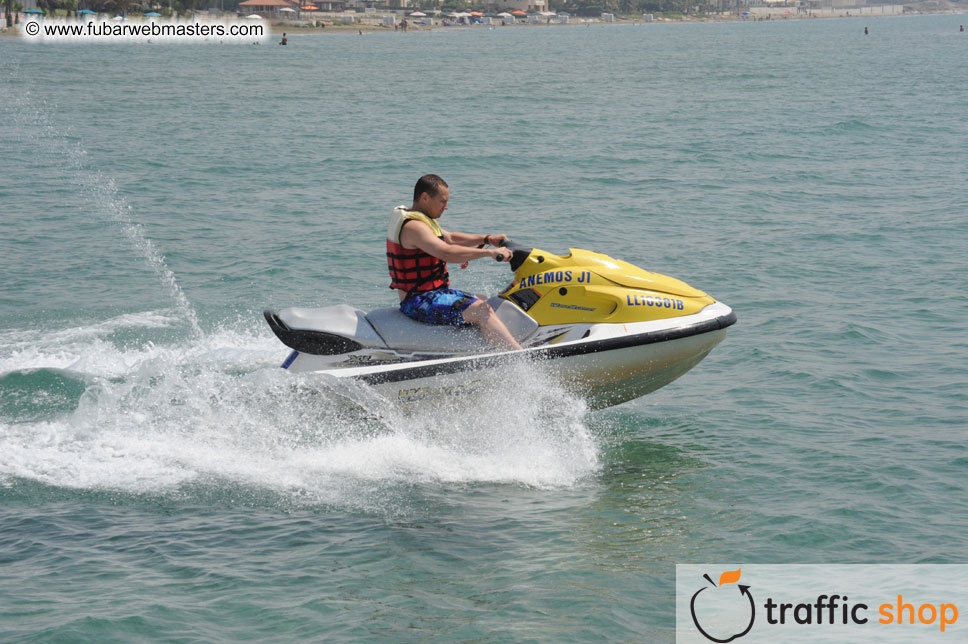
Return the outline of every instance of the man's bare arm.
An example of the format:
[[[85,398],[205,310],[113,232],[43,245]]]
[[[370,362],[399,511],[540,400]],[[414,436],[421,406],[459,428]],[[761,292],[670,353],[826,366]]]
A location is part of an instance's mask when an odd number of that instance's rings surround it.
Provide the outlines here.
[[[469,235],[462,233],[448,233],[452,243],[448,243],[435,236],[429,227],[419,222],[405,225],[400,236],[401,244],[406,248],[418,248],[423,251],[446,262],[463,262],[486,257],[500,257],[505,261],[510,258],[510,252],[503,249],[487,248],[481,249],[475,247],[483,242],[483,235]],[[456,240],[466,241],[467,237],[474,237],[469,247],[462,244]],[[455,239],[455,235],[462,236]]]

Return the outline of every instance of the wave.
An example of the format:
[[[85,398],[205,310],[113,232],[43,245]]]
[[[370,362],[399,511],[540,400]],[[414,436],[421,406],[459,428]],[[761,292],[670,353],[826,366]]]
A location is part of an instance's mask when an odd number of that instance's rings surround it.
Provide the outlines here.
[[[847,120],[838,122],[832,125],[824,126],[823,131],[830,133],[846,133],[869,132],[878,131],[877,127],[859,119],[849,119]]]

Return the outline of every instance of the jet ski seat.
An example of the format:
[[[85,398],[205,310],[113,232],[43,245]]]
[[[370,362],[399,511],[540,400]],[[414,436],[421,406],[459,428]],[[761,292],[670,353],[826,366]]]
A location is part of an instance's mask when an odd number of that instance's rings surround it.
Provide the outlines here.
[[[404,315],[398,307],[376,309],[366,315],[366,319],[389,346],[397,350],[414,351],[476,352],[494,349],[482,336],[478,328],[474,326],[458,327],[443,325],[431,325],[418,322]],[[537,322],[514,305],[497,297],[491,297],[488,302],[508,328],[509,332],[520,342],[533,333],[538,327]]]
[[[494,349],[482,336],[477,327],[469,326],[463,328],[423,324],[404,315],[398,307],[377,309],[367,314],[363,310],[344,304],[321,308],[290,307],[279,311],[265,311],[266,320],[279,338],[290,347],[302,352],[318,355],[333,355],[374,348],[383,349],[389,348],[406,352],[413,351],[471,353]],[[519,343],[532,334],[538,327],[538,323],[512,303],[493,296],[488,302]]]
[[[404,351],[435,351],[464,353],[482,351],[488,346],[476,327],[464,328],[442,325],[432,325],[419,322],[408,317],[400,311],[399,307],[377,309],[367,314],[367,320],[388,345],[394,349]]]
[[[319,355],[332,355],[359,350],[363,348],[387,348],[382,339],[366,319],[366,313],[360,309],[344,304],[320,308],[289,307],[276,312],[269,310],[264,311],[265,318],[276,335],[287,345],[301,352]]]

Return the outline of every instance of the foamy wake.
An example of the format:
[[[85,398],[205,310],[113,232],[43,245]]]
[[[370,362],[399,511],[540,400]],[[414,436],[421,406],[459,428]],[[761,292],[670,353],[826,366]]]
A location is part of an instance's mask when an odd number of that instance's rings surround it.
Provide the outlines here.
[[[0,483],[25,479],[60,488],[121,491],[138,494],[178,494],[201,485],[220,489],[255,488],[299,502],[377,509],[389,488],[413,485],[486,482],[548,487],[572,485],[598,468],[598,445],[583,422],[585,405],[547,380],[535,366],[511,365],[498,386],[467,397],[440,399],[411,410],[397,408],[362,384],[309,374],[291,374],[278,367],[287,350],[267,333],[228,326],[172,344],[123,345],[112,339],[119,329],[156,329],[179,324],[179,311],[159,311],[119,317],[96,324],[44,332],[25,330],[0,332],[0,392],[12,393],[14,386],[58,387],[64,378],[77,383],[78,394],[64,407],[44,408],[44,397],[32,390],[33,409],[0,405]],[[13,381],[32,377],[27,386]]]

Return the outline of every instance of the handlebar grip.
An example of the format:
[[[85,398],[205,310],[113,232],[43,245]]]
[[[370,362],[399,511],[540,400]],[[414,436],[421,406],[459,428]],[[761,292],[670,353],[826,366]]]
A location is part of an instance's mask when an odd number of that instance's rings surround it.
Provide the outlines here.
[[[510,239],[505,239],[498,243],[499,247],[505,248],[511,251],[511,255],[507,260],[512,271],[516,271],[520,267],[530,254],[533,249],[525,247],[517,243]],[[496,261],[502,261],[499,257]]]

